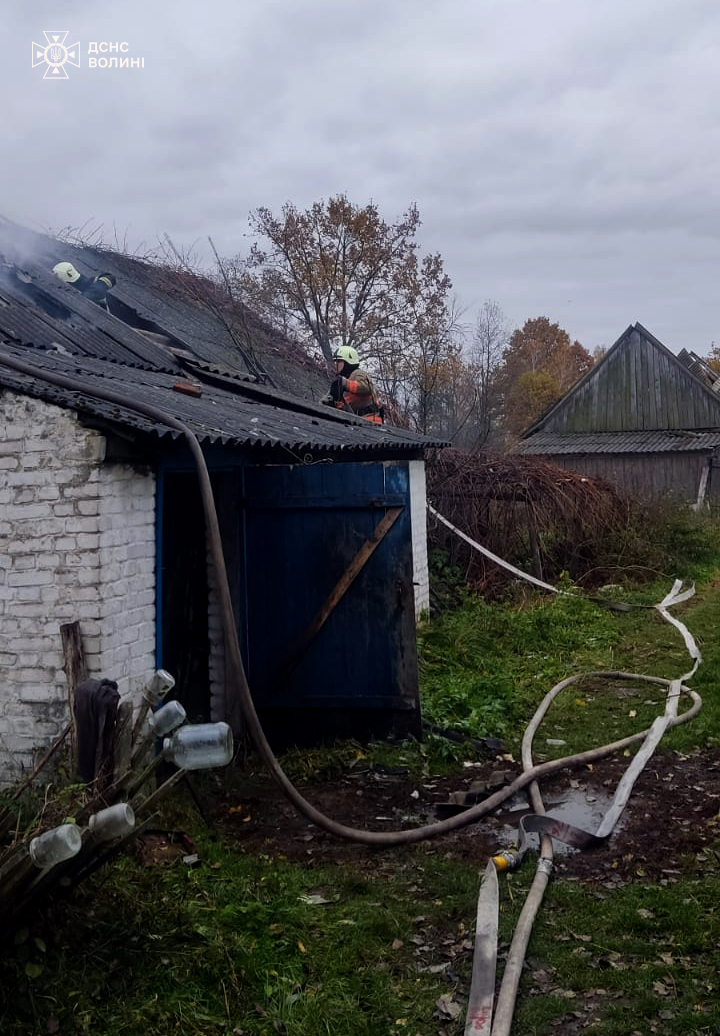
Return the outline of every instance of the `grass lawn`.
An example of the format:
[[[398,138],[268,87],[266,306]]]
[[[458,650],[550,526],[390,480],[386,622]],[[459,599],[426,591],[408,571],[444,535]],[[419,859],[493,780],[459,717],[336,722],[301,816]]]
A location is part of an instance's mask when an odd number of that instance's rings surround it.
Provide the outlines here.
[[[340,860],[292,859],[212,835],[191,808],[166,822],[192,832],[202,864],[146,867],[130,856],[97,876],[32,928],[17,933],[0,963],[0,1032],[5,1036],[168,1036],[273,1036],[461,1034],[470,973],[477,890],[486,857],[459,855],[441,839],[406,850],[346,852]],[[666,869],[651,879],[639,868],[621,883],[600,875],[551,882],[532,938],[513,1030],[514,1036],[546,1036],[551,1033],[700,1035],[720,1032],[720,843],[716,835],[700,856],[675,853],[672,829],[667,829]],[[580,670],[617,669],[672,678],[690,667],[679,634],[651,610],[616,614],[579,599],[532,599],[520,605],[487,605],[474,600],[420,628],[423,692],[427,718],[474,734],[500,736],[515,756],[524,727],[540,699],[555,682]],[[682,758],[720,743],[720,587],[707,566],[696,598],[675,610],[696,636],[705,660],[692,685],[705,699],[700,717],[668,735],[660,751],[676,754],[678,779],[682,779]],[[561,698],[545,721],[537,743],[548,758],[547,738],[566,741],[562,754],[593,747],[642,728],[662,709],[661,694],[649,693],[630,708],[626,699],[591,684]],[[433,737],[426,747],[377,748],[376,758],[401,760],[421,777],[459,768],[457,750]],[[529,859],[522,870],[501,880],[501,960],[535,868]],[[346,766],[356,749],[350,745],[327,754],[293,755],[289,763],[309,785]],[[635,593],[635,599],[659,600],[670,584],[665,582]]]

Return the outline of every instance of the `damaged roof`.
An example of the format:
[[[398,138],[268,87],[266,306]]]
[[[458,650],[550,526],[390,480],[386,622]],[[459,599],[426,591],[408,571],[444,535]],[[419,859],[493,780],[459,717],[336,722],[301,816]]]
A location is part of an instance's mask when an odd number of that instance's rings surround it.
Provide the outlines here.
[[[169,269],[153,262],[118,254],[110,250],[63,243],[48,235],[36,233],[0,217],[0,267],[21,273],[39,293],[55,299],[56,303],[75,313],[85,305],[90,319],[101,311],[71,286],[62,284],[51,272],[58,261],[71,261],[81,273],[92,276],[105,272],[112,273],[118,281],[109,296],[111,315],[103,314],[111,321],[120,323],[142,339],[140,329],[159,338],[166,336],[173,346],[190,352],[197,361],[226,367],[311,399],[318,399],[325,391],[326,376],[316,363],[279,331],[269,326],[244,307],[230,308],[215,285],[192,273]]]
[[[404,455],[447,444],[408,431],[355,418],[314,402],[327,388],[327,380],[314,372],[309,383],[300,366],[287,363],[287,390],[257,383],[221,322],[203,307],[182,299],[175,280],[172,295],[162,288],[162,269],[87,249],[69,248],[50,238],[23,230],[0,219],[0,386],[77,411],[90,423],[132,430],[138,435],[167,441],[178,439],[179,433],[128,408],[104,402],[92,393],[106,389],[128,395],[133,401],[147,403],[186,423],[203,444],[264,449],[291,461],[307,453],[379,452]],[[109,297],[121,300],[124,315],[131,323],[93,303],[72,287],[61,283],[51,271],[55,262],[70,258],[83,273],[115,272],[119,281]],[[41,380],[43,371],[82,381],[84,388],[53,385]],[[3,354],[37,368],[37,376],[8,368],[1,363]],[[86,261],[92,253],[98,261],[92,266]],[[313,390],[303,398],[302,388]]]
[[[179,360],[168,350],[112,316],[74,289],[63,287],[51,273],[41,269],[32,277],[15,267],[3,264],[0,268],[0,341],[23,346],[35,350],[80,358],[90,357],[131,367],[179,372],[183,369]]]

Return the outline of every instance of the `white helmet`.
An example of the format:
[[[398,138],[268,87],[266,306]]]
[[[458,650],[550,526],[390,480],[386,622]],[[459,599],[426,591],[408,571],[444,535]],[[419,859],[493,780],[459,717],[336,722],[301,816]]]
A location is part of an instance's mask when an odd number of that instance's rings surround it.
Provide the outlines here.
[[[70,262],[64,261],[56,264],[53,268],[53,273],[63,282],[71,284],[80,279],[80,274]]]
[[[333,352],[333,358],[336,362],[341,361],[351,366],[358,366],[360,363],[360,358],[358,352],[352,347],[343,345],[339,345]]]

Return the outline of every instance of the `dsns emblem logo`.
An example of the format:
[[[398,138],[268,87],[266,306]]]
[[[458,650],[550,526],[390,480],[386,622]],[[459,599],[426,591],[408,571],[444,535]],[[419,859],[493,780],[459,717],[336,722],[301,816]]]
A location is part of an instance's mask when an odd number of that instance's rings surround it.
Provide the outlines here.
[[[32,43],[32,67],[46,62],[47,67],[43,78],[70,78],[64,66],[70,64],[80,68],[80,48],[79,43],[69,46],[64,45],[69,32],[68,30],[44,30],[43,33],[47,41],[47,45]]]

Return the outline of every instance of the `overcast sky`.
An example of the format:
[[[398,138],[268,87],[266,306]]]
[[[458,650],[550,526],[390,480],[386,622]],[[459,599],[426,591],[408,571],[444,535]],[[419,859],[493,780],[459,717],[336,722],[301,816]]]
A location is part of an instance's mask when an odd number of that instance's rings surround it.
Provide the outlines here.
[[[385,218],[393,219],[417,201],[423,222],[418,238],[423,250],[440,251],[468,320],[483,299],[497,300],[513,327],[541,314],[557,321],[588,348],[612,342],[637,319],[675,351],[684,346],[703,353],[720,335],[717,314],[720,232],[720,4],[715,0],[298,0],[131,0],[118,4],[34,2],[3,5],[3,145],[0,157],[0,213],[39,230],[85,223],[115,225],[132,247],[166,232],[184,248],[211,235],[224,255],[247,250],[247,214],[260,204],[277,211],[288,199],[300,207],[342,191],[357,205],[375,200]],[[81,68],[66,64],[68,79],[45,80],[46,63],[31,68],[31,42],[45,44],[44,29],[67,29],[66,45],[80,42]],[[144,68],[89,69],[89,42],[127,42],[126,56],[145,59]]]

